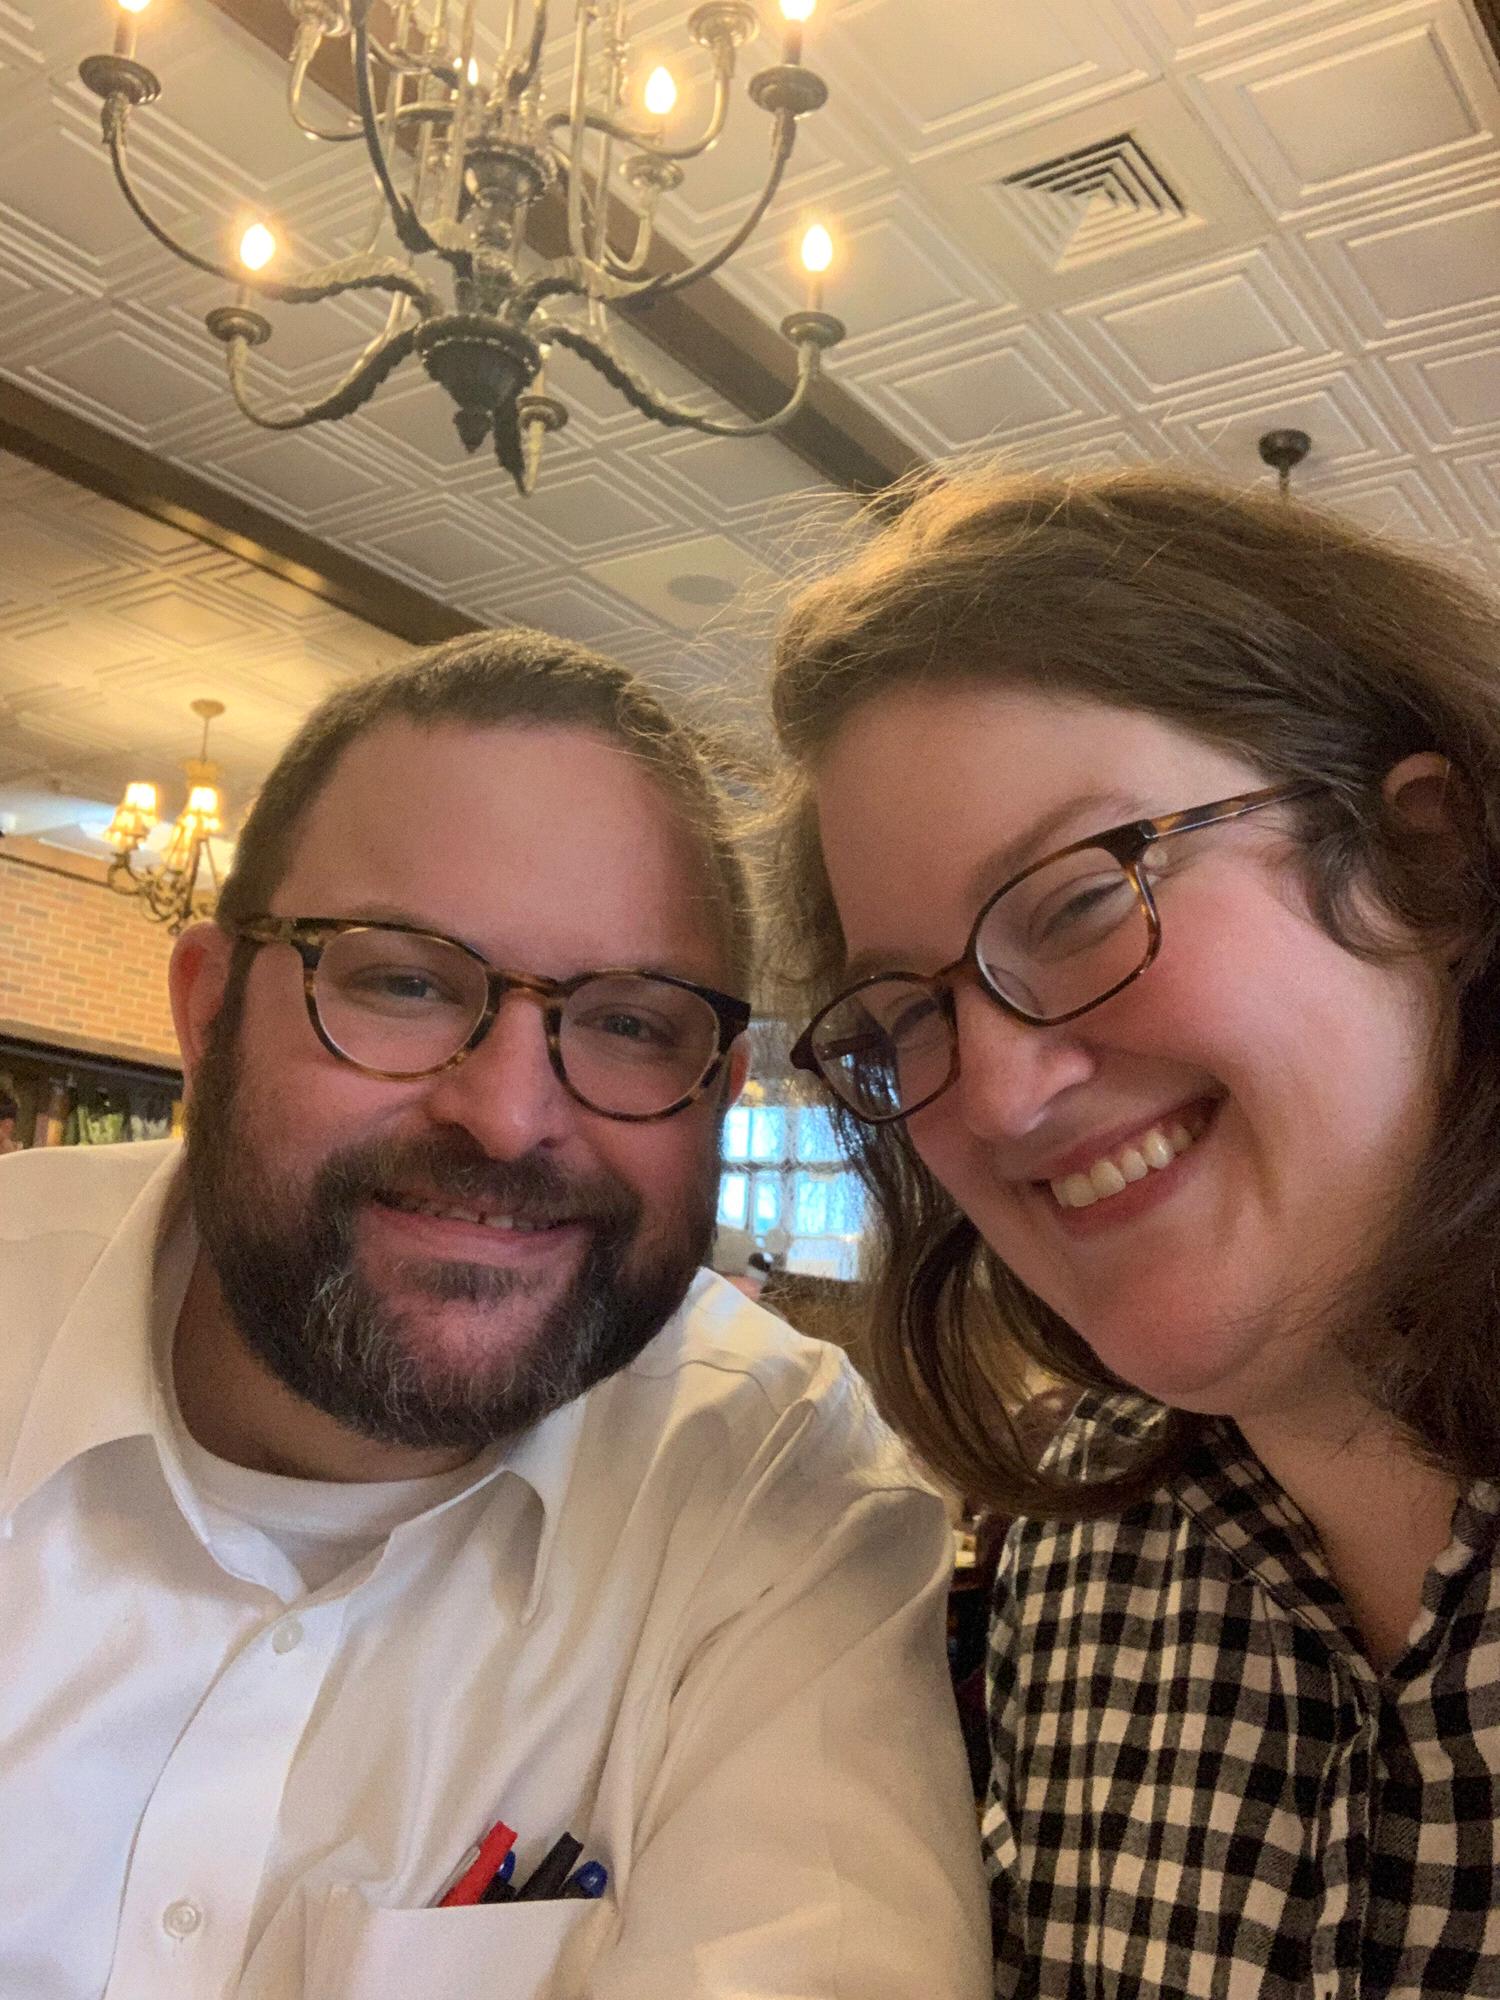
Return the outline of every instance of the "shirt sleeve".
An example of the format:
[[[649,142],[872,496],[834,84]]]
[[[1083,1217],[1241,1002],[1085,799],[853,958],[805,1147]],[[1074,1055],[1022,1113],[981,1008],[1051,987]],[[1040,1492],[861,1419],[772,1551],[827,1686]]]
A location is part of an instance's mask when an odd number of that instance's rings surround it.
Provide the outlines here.
[[[977,2000],[990,1994],[990,1958],[974,1810],[946,1666],[943,1621],[952,1539],[938,1499],[910,1487],[866,1493],[829,1525],[810,1554],[698,1650],[676,1691],[667,1756],[649,1802],[618,1932],[587,1983],[589,2000]]]

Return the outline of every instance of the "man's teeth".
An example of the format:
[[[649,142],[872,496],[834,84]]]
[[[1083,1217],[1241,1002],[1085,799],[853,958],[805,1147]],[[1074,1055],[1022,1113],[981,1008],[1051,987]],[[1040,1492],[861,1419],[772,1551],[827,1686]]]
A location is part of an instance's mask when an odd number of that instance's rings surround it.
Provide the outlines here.
[[[1063,1208],[1083,1208],[1123,1191],[1126,1186],[1145,1177],[1150,1171],[1163,1169],[1192,1144],[1196,1136],[1181,1121],[1151,1128],[1141,1139],[1093,1163],[1087,1171],[1075,1173],[1048,1183],[1056,1200]]]
[[[384,1197],[389,1205],[408,1212],[477,1224],[496,1230],[526,1233],[544,1230],[554,1226],[550,1223],[524,1219],[507,1214],[486,1212],[454,1205],[422,1200],[411,1196],[392,1193]]]

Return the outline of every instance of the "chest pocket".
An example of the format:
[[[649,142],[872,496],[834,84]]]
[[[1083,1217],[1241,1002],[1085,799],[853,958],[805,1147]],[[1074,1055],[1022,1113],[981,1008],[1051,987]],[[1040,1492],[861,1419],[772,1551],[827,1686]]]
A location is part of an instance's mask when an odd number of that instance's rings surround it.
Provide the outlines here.
[[[304,2000],[565,2000],[581,1991],[603,1927],[612,1921],[608,1901],[565,1900],[442,1909],[388,1909],[373,1905],[359,1889],[343,1887],[332,1890],[320,1907],[309,1911]]]

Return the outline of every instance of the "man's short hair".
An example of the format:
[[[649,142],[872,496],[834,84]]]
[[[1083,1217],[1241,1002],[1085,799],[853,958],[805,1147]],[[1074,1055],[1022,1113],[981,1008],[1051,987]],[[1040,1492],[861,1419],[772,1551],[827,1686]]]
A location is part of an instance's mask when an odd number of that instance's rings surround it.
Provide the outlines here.
[[[634,674],[587,649],[534,630],[480,632],[430,649],[399,666],[334,692],[305,720],[266,779],[238,839],[235,861],[218,903],[218,920],[225,926],[265,910],[287,871],[307,813],[350,744],[388,722],[406,721],[421,727],[559,726],[589,730],[618,745],[647,769],[699,842],[705,866],[705,918],[717,933],[735,986],[744,991],[752,963],[752,916],[746,875],[734,840],[729,798],[690,730]]]

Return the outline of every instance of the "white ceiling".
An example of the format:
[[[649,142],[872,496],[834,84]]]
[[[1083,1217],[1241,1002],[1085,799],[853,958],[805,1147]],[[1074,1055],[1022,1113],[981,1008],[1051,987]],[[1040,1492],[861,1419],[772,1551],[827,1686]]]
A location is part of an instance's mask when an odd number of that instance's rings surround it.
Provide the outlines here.
[[[1263,476],[1254,441],[1270,425],[1299,425],[1315,439],[1298,488],[1500,577],[1500,78],[1465,0],[820,0],[807,55],[832,86],[829,108],[804,124],[777,226],[723,274],[730,288],[771,322],[800,301],[785,249],[794,224],[815,210],[835,220],[844,245],[827,300],[851,328],[830,372],[924,456],[992,445],[1049,465],[1181,459],[1243,481]],[[752,682],[758,649],[748,626],[688,600],[705,574],[763,598],[839,499],[780,445],[719,442],[657,430],[583,369],[555,373],[574,414],[531,501],[520,501],[490,459],[463,456],[442,393],[422,375],[398,376],[360,416],[314,435],[265,438],[230,408],[202,315],[223,293],[152,246],[122,208],[97,141],[97,103],[75,80],[78,57],[109,42],[108,0],[0,0],[0,85],[8,111],[0,180],[0,372],[484,620],[539,622],[677,684],[728,674]],[[0,787],[113,790],[126,763],[167,781],[194,743],[188,700],[212,692],[229,703],[218,744],[242,793],[325,684],[402,649],[280,581],[11,460],[0,460],[8,555],[0,581]],[[190,241],[207,249],[248,206],[268,210],[306,263],[347,251],[368,208],[357,149],[310,148],[284,122],[282,67],[202,0],[156,0],[142,19],[141,54],[164,79],[163,100],[134,118],[131,149],[147,193]],[[756,178],[765,120],[742,102],[725,138],[663,215],[671,237],[689,251],[714,242]],[[304,399],[334,377],[374,322],[342,302],[281,313],[261,371],[268,393]],[[1096,151],[1076,198],[1003,182],[1088,147]],[[699,386],[641,343],[642,366],[662,387],[714,407]],[[647,0],[638,13],[663,48],[682,6]],[[1153,210],[1119,198],[1155,174],[1178,199]]]

